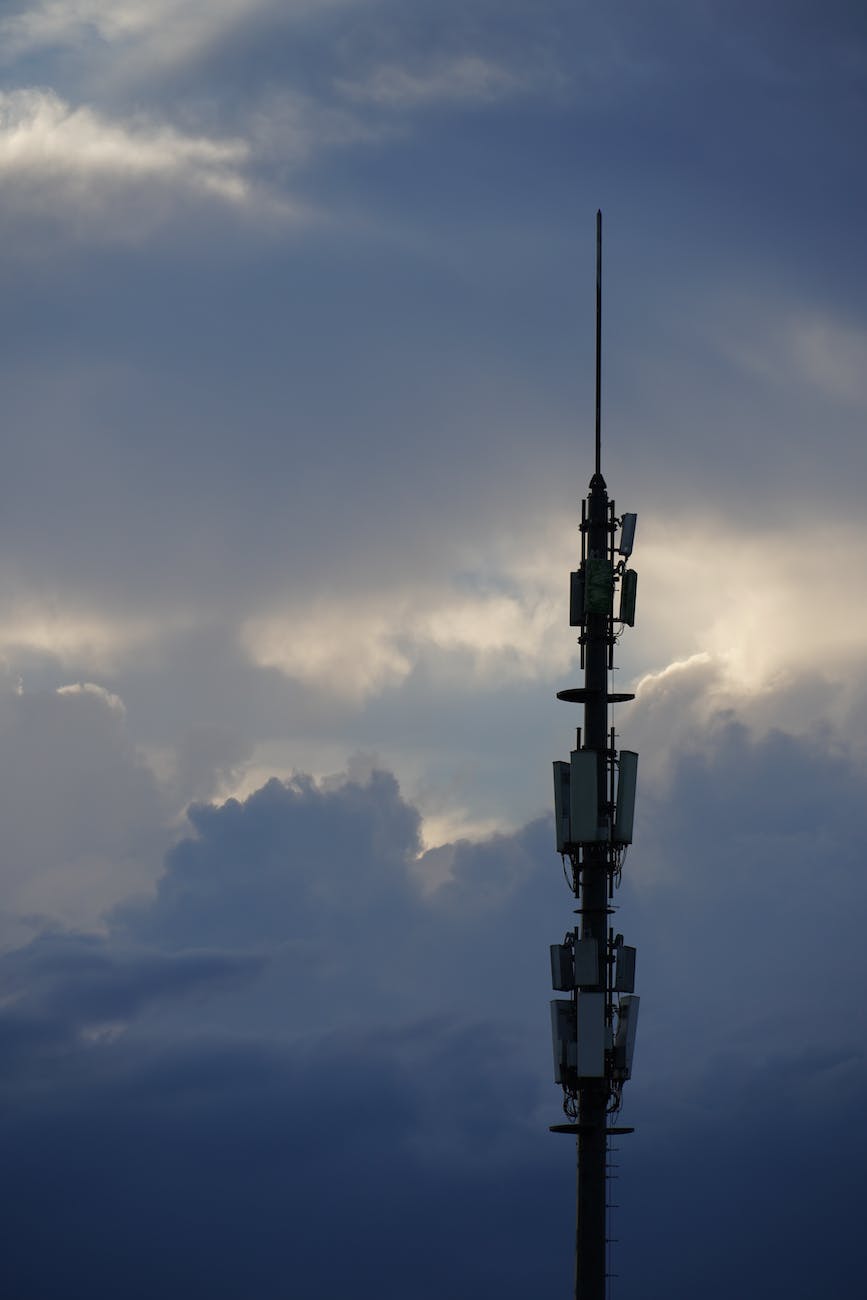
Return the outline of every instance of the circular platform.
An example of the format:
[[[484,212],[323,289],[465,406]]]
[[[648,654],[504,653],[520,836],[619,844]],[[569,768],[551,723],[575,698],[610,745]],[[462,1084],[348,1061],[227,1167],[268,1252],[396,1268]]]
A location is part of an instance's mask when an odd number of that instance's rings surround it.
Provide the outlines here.
[[[549,1126],[549,1131],[553,1133],[563,1133],[571,1135],[588,1134],[596,1130],[591,1126],[574,1123],[566,1123]],[[605,1130],[607,1135],[612,1136],[630,1134],[635,1131],[634,1127],[610,1127]]]
[[[585,688],[571,688],[557,692],[556,698],[565,702],[582,703],[594,701],[600,698],[604,698],[610,703],[617,703],[631,701],[636,697],[633,693],[607,693]]]

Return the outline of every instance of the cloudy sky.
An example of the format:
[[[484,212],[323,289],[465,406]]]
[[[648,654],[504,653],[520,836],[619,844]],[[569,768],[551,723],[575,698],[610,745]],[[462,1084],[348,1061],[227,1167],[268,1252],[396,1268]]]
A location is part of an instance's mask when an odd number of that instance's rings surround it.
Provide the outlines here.
[[[619,508],[638,511],[639,620],[620,645],[618,687],[638,694],[617,716],[622,743],[641,752],[637,833],[625,874],[618,925],[637,947],[642,1019],[616,1190],[617,1300],[765,1294],[795,1300],[867,1289],[860,1239],[867,1150],[864,984],[867,575],[867,244],[867,12],[849,0],[622,0],[38,0],[0,3],[0,428],[0,1009],[5,1293],[15,1300],[330,1298],[561,1297],[571,1288],[574,1167],[571,1143],[546,1132],[561,1117],[548,1044],[548,948],[571,924],[570,898],[551,842],[550,761],[567,755],[576,718],[553,694],[579,680],[566,597],[592,455],[594,215],[605,218],[604,471]]]

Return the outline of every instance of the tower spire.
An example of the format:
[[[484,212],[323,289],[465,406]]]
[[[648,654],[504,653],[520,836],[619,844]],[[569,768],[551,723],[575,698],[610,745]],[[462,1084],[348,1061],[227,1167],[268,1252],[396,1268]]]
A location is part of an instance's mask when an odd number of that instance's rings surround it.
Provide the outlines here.
[[[596,215],[596,308],[595,363],[595,475],[601,477],[601,324],[602,302],[602,214],[600,208]]]

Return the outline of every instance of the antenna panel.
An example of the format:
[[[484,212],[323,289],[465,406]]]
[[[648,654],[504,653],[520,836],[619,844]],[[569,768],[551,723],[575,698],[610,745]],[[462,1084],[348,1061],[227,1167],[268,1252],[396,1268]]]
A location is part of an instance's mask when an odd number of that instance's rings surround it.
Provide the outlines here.
[[[552,987],[558,991],[571,991],[575,984],[575,978],[572,947],[564,944],[550,945],[550,952],[552,979]]]
[[[592,842],[607,838],[607,827],[599,827],[598,786],[598,757],[594,750],[574,750],[571,755],[570,788],[570,834],[573,843]]]
[[[584,574],[583,569],[570,573],[570,627],[582,626],[584,619],[585,602],[584,587]]]
[[[553,765],[554,786],[555,824],[556,852],[563,854],[567,852],[570,839],[570,764],[562,761],[555,761]]]
[[[625,513],[622,518],[620,539],[618,549],[619,554],[628,558],[632,553],[637,521],[637,513]]]
[[[627,844],[632,843],[636,793],[638,755],[635,751],[621,750],[619,756],[619,765],[613,839],[616,843]]]
[[[619,620],[630,627],[634,626],[635,618],[637,587],[637,571],[626,569],[621,576],[620,601]]]
[[[606,1041],[605,1010],[606,994],[599,992],[587,992],[582,990],[577,993],[577,1071],[579,1078],[599,1078],[605,1076],[605,1051]]]
[[[634,993],[636,960],[637,952],[636,948],[621,944],[615,949],[616,957],[614,991],[618,993],[626,993],[630,994]]]
[[[573,951],[574,973],[574,987],[580,987],[585,985],[597,986],[602,982],[600,978],[598,946],[596,938],[588,936],[581,939],[576,931]]]
[[[627,995],[620,999],[617,1029],[614,1041],[614,1065],[621,1078],[627,1079],[631,1078],[640,997]]]
[[[574,1076],[577,1063],[577,1049],[574,1007],[572,1001],[567,999],[555,999],[550,1002],[551,1011],[552,1041],[554,1060],[554,1081],[559,1084],[568,1083],[570,1075]]]
[[[613,597],[613,565],[607,558],[591,557],[586,560],[585,595],[585,614],[608,614],[612,611]]]

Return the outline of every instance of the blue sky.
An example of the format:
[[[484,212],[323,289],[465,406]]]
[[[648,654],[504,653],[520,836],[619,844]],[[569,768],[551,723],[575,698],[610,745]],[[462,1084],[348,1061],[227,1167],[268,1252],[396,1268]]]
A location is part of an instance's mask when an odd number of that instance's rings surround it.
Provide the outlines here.
[[[566,1295],[570,1284],[574,1172],[568,1142],[547,1135],[560,1103],[549,1073],[547,948],[570,924],[570,898],[551,846],[550,761],[567,755],[574,719],[553,695],[578,673],[566,602],[592,448],[594,212],[605,211],[604,469],[619,508],[638,511],[639,620],[619,649],[622,743],[641,752],[638,827],[621,895],[620,927],[638,947],[642,1026],[624,1119],[639,1131],[620,1152],[618,1296],[722,1297],[745,1287],[798,1300],[865,1285],[857,1209],[864,1168],[863,852],[867,528],[863,510],[867,393],[864,136],[867,17],[854,3],[625,3],[603,7],[549,0],[175,0],[45,0],[0,6],[0,362],[4,471],[0,488],[0,961],[3,971],[5,1205],[14,1300],[60,1296],[305,1296]]]

